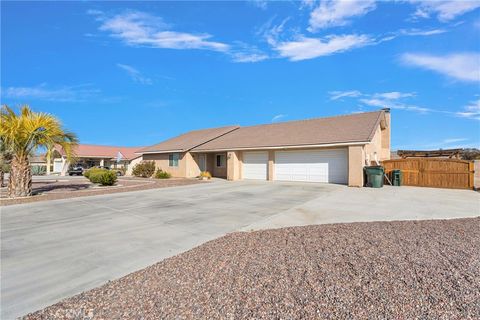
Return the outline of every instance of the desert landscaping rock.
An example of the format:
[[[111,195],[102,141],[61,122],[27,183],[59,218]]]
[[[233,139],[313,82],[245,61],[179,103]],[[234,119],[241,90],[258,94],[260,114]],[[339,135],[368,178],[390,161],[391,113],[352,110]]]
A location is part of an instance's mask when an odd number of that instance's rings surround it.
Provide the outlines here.
[[[74,198],[86,196],[98,195],[161,188],[188,185],[198,183],[205,183],[208,181],[201,181],[197,179],[176,178],[160,180],[158,179],[148,179],[123,177],[118,180],[115,186],[99,186],[92,183],[86,179],[69,181],[34,181],[32,186],[33,192],[33,196],[29,197],[12,199],[6,198],[7,188],[3,188],[0,192],[0,206],[35,202],[39,201],[63,199]]]
[[[62,301],[41,311],[28,315],[23,319],[241,319],[250,318],[313,319],[365,318],[374,319],[411,318],[434,319],[480,319],[480,218],[468,219],[337,224],[287,228],[245,233],[233,233],[92,290]]]

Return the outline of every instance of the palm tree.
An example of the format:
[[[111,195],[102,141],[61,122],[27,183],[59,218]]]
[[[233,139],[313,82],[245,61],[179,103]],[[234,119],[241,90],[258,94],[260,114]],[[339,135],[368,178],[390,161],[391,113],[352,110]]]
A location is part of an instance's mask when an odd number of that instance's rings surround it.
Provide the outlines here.
[[[74,149],[78,142],[75,134],[64,130],[59,120],[54,116],[50,114],[33,112],[28,106],[23,106],[18,115],[10,108],[4,104],[0,111],[0,138],[3,143],[5,148],[11,152],[12,156],[8,188],[7,193],[9,197],[20,197],[31,196],[32,192],[32,176],[28,156],[34,153],[36,149],[41,148],[51,149],[54,146],[62,147],[69,160],[74,156]]]
[[[3,143],[3,138],[0,137],[0,187],[4,187],[5,186],[4,181],[4,176],[6,172],[9,172],[10,165],[9,165],[12,158],[12,154],[11,154],[10,150],[7,149],[5,143]]]

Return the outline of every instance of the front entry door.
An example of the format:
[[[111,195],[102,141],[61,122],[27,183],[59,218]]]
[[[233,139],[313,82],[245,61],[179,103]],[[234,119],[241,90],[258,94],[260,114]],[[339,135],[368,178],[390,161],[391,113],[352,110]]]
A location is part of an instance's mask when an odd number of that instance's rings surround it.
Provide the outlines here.
[[[206,154],[200,154],[199,157],[199,165],[200,171],[206,171],[206,158],[207,158]]]

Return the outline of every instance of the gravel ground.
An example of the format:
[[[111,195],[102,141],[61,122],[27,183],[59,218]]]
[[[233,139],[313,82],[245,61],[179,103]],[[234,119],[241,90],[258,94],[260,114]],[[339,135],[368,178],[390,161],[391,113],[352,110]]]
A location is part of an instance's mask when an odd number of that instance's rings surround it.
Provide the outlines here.
[[[34,181],[32,185],[33,192],[33,196],[25,198],[9,199],[6,198],[7,187],[0,189],[0,206],[34,202],[40,201],[72,198],[95,195],[107,194],[132,191],[187,185],[198,183],[203,183],[207,182],[196,179],[174,178],[168,179],[144,179],[140,178],[120,177],[115,186],[105,187],[97,186],[93,184],[86,179],[82,180],[77,179],[69,181],[63,180],[55,181],[53,177],[51,181]]]
[[[385,319],[480,319],[480,218],[467,219],[340,224],[288,228],[245,233],[233,233],[82,294],[73,297],[25,317],[25,319],[233,319],[255,318],[300,319],[350,319],[354,318]]]

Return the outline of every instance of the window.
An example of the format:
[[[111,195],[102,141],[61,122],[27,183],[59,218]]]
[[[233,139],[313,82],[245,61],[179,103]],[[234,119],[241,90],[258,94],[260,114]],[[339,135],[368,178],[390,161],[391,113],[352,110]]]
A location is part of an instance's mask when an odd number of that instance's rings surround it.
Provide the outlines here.
[[[169,154],[169,166],[172,167],[178,167],[179,155],[178,153],[172,153],[174,154]]]
[[[219,167],[225,167],[225,161],[226,159],[224,154],[220,154],[216,155],[216,166]]]

